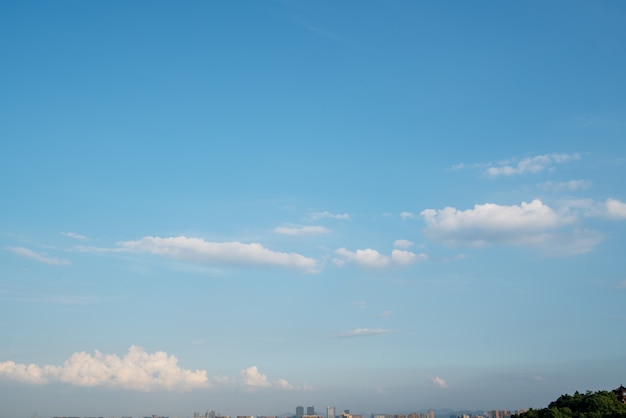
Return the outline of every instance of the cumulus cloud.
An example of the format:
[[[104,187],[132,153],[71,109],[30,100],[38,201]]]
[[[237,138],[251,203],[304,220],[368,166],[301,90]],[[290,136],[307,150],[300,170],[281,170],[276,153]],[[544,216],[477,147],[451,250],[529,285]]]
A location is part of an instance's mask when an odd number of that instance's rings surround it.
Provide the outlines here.
[[[394,241],[394,247],[399,248],[408,248],[414,245],[415,244],[411,241],[403,239],[399,239],[399,240]]]
[[[534,246],[554,255],[584,253],[589,251],[602,240],[601,234],[590,230],[579,228],[564,230],[565,226],[572,226],[578,218],[567,210],[556,211],[537,199],[530,202],[523,202],[519,205],[504,206],[491,203],[475,205],[473,209],[464,210],[448,207],[439,210],[427,209],[420,212],[426,224],[424,232],[429,238],[440,241],[450,246],[464,246],[477,247],[495,244],[526,246]]]
[[[31,259],[40,263],[51,265],[61,266],[70,264],[70,261],[65,259],[52,257],[42,254],[33,251],[27,248],[21,247],[8,247],[7,249],[12,252],[23,257]]]
[[[606,200],[605,205],[606,209],[606,213],[609,218],[616,219],[626,219],[626,204],[620,201],[615,199],[610,198]]]
[[[288,253],[272,251],[257,243],[248,244],[237,242],[211,242],[196,238],[189,238],[184,236],[163,238],[148,236],[136,241],[129,241],[117,243],[125,250],[137,252],[150,253],[175,259],[186,260],[211,264],[215,263],[220,264],[258,266],[267,266],[290,267],[301,269],[310,272],[316,271],[316,260],[296,253]]]
[[[270,381],[265,374],[263,374],[258,370],[257,366],[251,366],[241,371],[240,375],[244,386],[249,390],[255,390],[261,388],[270,388],[282,390],[293,390],[294,388],[289,382],[283,379],[279,379],[275,381]]]
[[[348,250],[344,248],[339,248],[334,252],[341,258],[335,258],[334,261],[338,266],[342,266],[347,262],[353,262],[362,267],[369,268],[384,268],[394,266],[404,266],[428,259],[428,256],[424,254],[416,254],[410,251],[394,249],[390,256],[384,255],[373,249],[358,249],[354,252]]]
[[[322,211],[324,212],[316,212],[311,214],[307,219],[310,221],[315,221],[317,220],[326,218],[342,220],[348,220],[350,219],[350,215],[346,213],[342,214],[336,214],[326,211]]]
[[[448,388],[448,385],[445,380],[440,377],[435,376],[433,377],[428,377],[428,378],[433,384],[435,386],[439,388]]]
[[[409,219],[411,219],[415,217],[415,214],[411,212],[405,211],[400,213],[400,217],[404,220]]]
[[[375,329],[369,328],[358,328],[356,329],[350,330],[343,333],[338,336],[340,338],[350,338],[357,337],[372,336],[388,334],[396,332],[396,331],[391,329],[373,328]]]
[[[508,162],[497,165],[490,166],[486,171],[486,174],[493,177],[500,176],[509,176],[528,173],[536,173],[553,168],[554,165],[561,164],[574,160],[580,160],[580,154],[546,154],[526,158],[516,162]]]
[[[12,361],[0,362],[0,376],[26,383],[37,384],[44,384],[58,382],[79,386],[102,386],[120,389],[144,391],[167,390],[187,391],[193,389],[211,387],[205,370],[188,370],[179,367],[177,358],[161,351],[151,354],[144,351],[141,347],[131,346],[127,354],[121,358],[116,355],[107,355],[95,350],[94,355],[84,352],[75,353],[60,366],[52,365],[39,366],[34,364],[18,364]]]
[[[274,229],[274,232],[279,234],[293,236],[306,236],[327,234],[331,232],[331,230],[327,228],[320,226],[304,226],[298,227],[295,226],[291,227],[278,227]]]

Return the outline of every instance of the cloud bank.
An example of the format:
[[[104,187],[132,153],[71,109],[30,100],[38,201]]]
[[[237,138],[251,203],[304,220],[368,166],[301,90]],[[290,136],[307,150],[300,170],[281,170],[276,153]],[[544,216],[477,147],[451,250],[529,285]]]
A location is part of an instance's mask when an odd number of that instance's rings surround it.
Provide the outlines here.
[[[253,365],[241,371],[239,382],[232,377],[217,377],[209,379],[205,370],[190,370],[179,367],[177,358],[162,351],[148,353],[141,347],[132,345],[123,357],[95,351],[93,355],[82,351],[75,353],[60,366],[54,365],[19,364],[12,361],[0,362],[0,377],[28,384],[41,385],[55,383],[62,383],[84,387],[105,387],[115,389],[149,392],[156,391],[188,391],[196,389],[210,389],[217,385],[234,385],[247,390],[255,390],[261,388],[276,390],[289,390],[308,389],[307,387],[297,388],[282,378],[272,382]]]
[[[310,272],[316,272],[316,260],[296,253],[288,253],[272,251],[257,243],[248,244],[237,242],[211,242],[196,238],[189,238],[184,236],[164,238],[149,236],[136,241],[129,241],[117,243],[125,250],[136,252],[149,253],[176,259],[212,264],[223,264],[245,266],[268,266],[297,268]]]
[[[48,365],[42,366],[31,364],[18,364],[12,361],[0,362],[0,376],[26,383],[39,384],[58,382],[79,386],[103,386],[112,388],[145,391],[165,390],[170,391],[186,391],[198,388],[206,388],[210,387],[206,371],[200,370],[188,370],[179,367],[177,358],[161,351],[151,354],[144,351],[141,347],[131,346],[125,356],[121,358],[116,355],[107,355],[95,350],[94,355],[84,352],[75,353],[61,366]]]

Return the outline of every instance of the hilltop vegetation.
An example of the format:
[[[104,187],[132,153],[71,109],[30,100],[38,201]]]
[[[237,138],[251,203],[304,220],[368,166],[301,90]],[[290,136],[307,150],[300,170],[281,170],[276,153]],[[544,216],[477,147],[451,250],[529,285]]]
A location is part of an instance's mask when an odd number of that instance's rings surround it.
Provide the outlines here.
[[[600,391],[594,392],[588,391],[584,394],[577,392],[572,395],[565,394],[549,404],[550,405],[546,408],[536,410],[532,409],[513,417],[522,418],[626,418],[626,404],[619,401],[615,393],[610,391]]]

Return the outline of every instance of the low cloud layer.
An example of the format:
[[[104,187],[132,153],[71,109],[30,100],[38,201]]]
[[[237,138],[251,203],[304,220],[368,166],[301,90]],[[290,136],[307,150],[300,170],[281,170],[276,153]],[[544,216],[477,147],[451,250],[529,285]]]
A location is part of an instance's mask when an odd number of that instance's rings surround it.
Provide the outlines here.
[[[335,265],[342,266],[349,262],[353,262],[361,267],[370,268],[385,268],[395,266],[406,266],[429,259],[426,254],[416,254],[412,252],[404,250],[394,249],[390,256],[384,255],[373,249],[358,249],[354,252],[348,250],[344,248],[339,248],[334,252],[338,257],[334,259]]]
[[[161,351],[151,354],[144,351],[141,347],[131,346],[127,354],[121,358],[116,355],[104,354],[96,350],[93,355],[85,352],[74,353],[62,366],[49,365],[41,366],[33,364],[20,364],[10,361],[0,362],[0,376],[26,383],[41,384],[59,382],[79,386],[103,386],[112,388],[144,391],[165,390],[169,391],[176,390],[185,391],[198,388],[206,388],[211,387],[205,370],[189,370],[179,367],[177,358]]]
[[[316,271],[316,260],[294,253],[277,252],[263,247],[260,243],[222,242],[211,242],[196,238],[189,238],[184,236],[163,238],[148,236],[136,241],[129,241],[117,243],[127,251],[149,253],[176,259],[192,261],[210,264],[221,264],[247,266],[265,266],[288,267],[300,269],[310,272]]]
[[[149,392],[156,391],[188,391],[196,389],[209,389],[218,386],[227,386],[243,388],[245,390],[255,390],[261,388],[276,390],[291,390],[308,389],[308,387],[295,387],[283,379],[271,381],[254,366],[249,367],[241,371],[239,380],[232,377],[215,377],[210,379],[205,370],[192,370],[181,368],[176,357],[161,351],[149,353],[139,346],[131,346],[123,358],[113,354],[106,354],[96,351],[92,354],[84,352],[76,352],[60,366],[54,365],[19,364],[12,361],[0,362],[0,377],[28,384],[41,385],[55,383],[62,383],[84,387],[105,387],[115,389]]]

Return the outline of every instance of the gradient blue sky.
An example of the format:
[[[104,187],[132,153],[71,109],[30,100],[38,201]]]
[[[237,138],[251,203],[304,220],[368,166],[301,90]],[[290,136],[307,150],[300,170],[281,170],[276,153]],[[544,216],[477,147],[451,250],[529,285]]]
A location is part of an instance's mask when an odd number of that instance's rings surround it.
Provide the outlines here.
[[[0,418],[61,415],[188,415],[210,408],[230,415],[279,414],[309,405],[369,413],[449,407],[475,409],[542,407],[564,392],[615,388],[626,381],[626,140],[626,3],[619,1],[356,1],[5,1],[0,4],[0,346]]]

